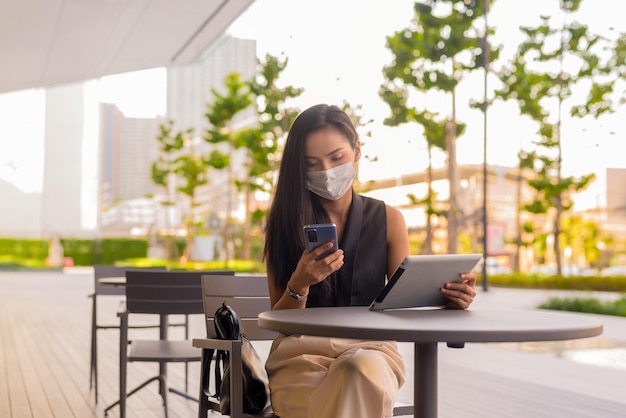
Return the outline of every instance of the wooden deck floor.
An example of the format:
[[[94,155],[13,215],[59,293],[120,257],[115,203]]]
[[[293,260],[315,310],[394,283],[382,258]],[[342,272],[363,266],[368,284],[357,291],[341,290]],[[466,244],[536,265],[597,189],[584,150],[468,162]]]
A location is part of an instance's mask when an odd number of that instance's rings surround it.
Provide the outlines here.
[[[1,272],[0,280],[0,418],[87,418],[104,416],[104,407],[118,399],[118,345],[117,330],[100,331],[99,340],[100,395],[97,404],[89,387],[89,342],[91,302],[87,295],[92,289],[92,278],[89,272],[59,273]],[[544,345],[534,346],[471,344],[462,350],[439,348],[439,416],[447,417],[626,417],[626,392],[623,387],[626,370],[576,363],[560,356],[565,346]],[[165,417],[156,382],[128,399],[128,417]],[[625,333],[626,320],[605,323],[605,335],[589,340],[586,346],[607,347],[626,347],[626,338],[619,340]],[[169,400],[171,418],[196,417],[197,404],[171,393]],[[157,366],[149,364],[129,364],[129,388],[157,373]],[[412,345],[403,345],[408,372],[407,382],[401,391],[400,402],[412,402]],[[115,314],[118,301],[114,298],[105,302],[103,297],[99,307],[99,316],[117,321]],[[170,385],[179,389],[184,387],[183,365],[168,366]],[[195,395],[198,387],[198,366],[190,366],[189,392]],[[192,336],[202,336],[204,332],[201,317],[192,321]],[[256,346],[262,355],[267,352],[268,345]],[[118,409],[114,408],[108,416],[119,417]],[[134,330],[143,333],[155,330]]]
[[[0,417],[21,418],[42,417],[75,418],[104,417],[104,407],[118,399],[118,330],[99,331],[99,398],[97,404],[89,387],[90,319],[91,300],[86,296],[92,289],[92,279],[88,274],[32,273],[1,273],[0,278],[0,327],[2,338],[0,346]],[[158,392],[158,383],[154,382],[128,399],[127,417],[164,417],[163,408]],[[158,365],[143,363],[130,363],[128,371],[128,389],[157,374]],[[197,404],[174,394],[169,394],[170,417],[194,417],[197,413]],[[118,320],[115,314],[119,301],[117,297],[99,298],[99,316],[113,324]],[[171,387],[184,389],[184,365],[168,365],[168,380]],[[199,368],[194,364],[190,368],[189,391],[197,396]],[[195,336],[202,336],[204,332],[200,317],[194,323],[193,331]],[[137,338],[142,333],[157,333],[157,330],[132,330]],[[114,408],[109,412],[108,417],[119,417],[118,409]]]

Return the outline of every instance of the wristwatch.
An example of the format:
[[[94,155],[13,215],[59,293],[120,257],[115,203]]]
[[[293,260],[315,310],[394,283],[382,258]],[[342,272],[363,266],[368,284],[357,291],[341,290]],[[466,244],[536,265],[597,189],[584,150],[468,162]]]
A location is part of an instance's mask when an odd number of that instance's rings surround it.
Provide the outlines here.
[[[289,295],[289,296],[298,301],[302,301],[307,298],[308,294],[303,295],[293,292],[287,285],[287,291]]]

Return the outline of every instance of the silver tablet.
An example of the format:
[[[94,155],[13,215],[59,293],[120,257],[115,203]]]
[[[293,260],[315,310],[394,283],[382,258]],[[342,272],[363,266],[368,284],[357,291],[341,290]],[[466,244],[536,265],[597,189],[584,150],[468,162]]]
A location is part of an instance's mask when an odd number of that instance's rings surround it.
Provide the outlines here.
[[[448,301],[440,291],[446,282],[461,280],[459,274],[471,271],[482,258],[482,254],[447,254],[443,255],[411,255],[406,257],[386,285],[370,305],[370,310],[378,310],[402,308],[424,307],[428,306],[436,307],[445,305]]]

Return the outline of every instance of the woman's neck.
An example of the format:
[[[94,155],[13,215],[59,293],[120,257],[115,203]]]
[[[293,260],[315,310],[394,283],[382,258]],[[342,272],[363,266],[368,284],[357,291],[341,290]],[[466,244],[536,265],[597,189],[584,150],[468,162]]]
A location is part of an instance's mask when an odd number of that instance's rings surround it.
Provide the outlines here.
[[[352,189],[351,189],[339,199],[335,201],[327,200],[322,200],[321,204],[324,209],[329,216],[331,222],[336,224],[338,228],[342,230],[346,223],[353,197],[352,193]]]

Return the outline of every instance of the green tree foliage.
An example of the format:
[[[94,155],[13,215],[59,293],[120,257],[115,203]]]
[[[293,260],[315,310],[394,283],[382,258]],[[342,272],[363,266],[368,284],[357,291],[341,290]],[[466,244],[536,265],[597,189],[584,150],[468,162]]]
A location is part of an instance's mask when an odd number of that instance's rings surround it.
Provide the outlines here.
[[[234,150],[241,147],[241,133],[234,126],[234,120],[241,112],[249,108],[253,102],[251,91],[249,85],[241,77],[240,73],[234,72],[226,76],[224,81],[225,93],[221,93],[214,87],[211,91],[213,98],[212,102],[208,104],[205,116],[210,125],[203,138],[210,144],[214,145],[206,161],[213,168],[219,170],[226,170],[230,184],[234,184],[236,177],[230,158]],[[232,217],[235,201],[235,197],[229,190],[226,197],[226,217],[222,233],[224,258],[227,264],[234,256],[231,251],[234,247],[233,239],[234,235],[234,221]]]
[[[483,49],[480,42],[485,28],[481,24],[485,0],[425,0],[414,4],[414,16],[409,26],[387,37],[387,46],[393,54],[393,62],[383,68],[385,80],[379,91],[380,97],[390,106],[391,114],[384,123],[391,126],[414,122],[422,126],[427,145],[429,161],[429,174],[432,170],[431,160],[433,148],[447,151],[450,183],[450,199],[446,213],[449,227],[449,252],[456,252],[456,225],[458,208],[455,203],[456,177],[456,157],[455,146],[456,138],[464,133],[466,125],[456,120],[456,91],[458,84],[472,72],[483,65]],[[412,100],[415,93],[422,98],[425,93],[436,91],[443,93],[449,100],[449,107],[444,116],[425,106],[419,106],[426,100]],[[422,200],[429,215],[439,213],[432,205],[434,201],[431,183],[432,176],[429,176],[427,197]],[[426,238],[421,252],[432,253],[432,216],[427,216]],[[496,55],[498,51],[492,51],[491,55]]]
[[[561,222],[561,244],[562,248],[569,248],[571,251],[571,260],[573,260],[573,264],[579,264],[575,261],[583,257],[591,266],[598,266],[600,260],[601,252],[599,248],[599,243],[605,239],[597,222],[583,218],[577,215],[571,215],[563,218]]]
[[[250,206],[251,194],[257,191],[267,192],[271,199],[273,194],[274,180],[280,164],[280,157],[286,134],[291,124],[298,114],[298,110],[289,106],[288,101],[299,96],[304,90],[291,86],[279,87],[279,78],[289,62],[285,57],[277,57],[267,54],[263,60],[259,60],[257,65],[258,73],[254,78],[247,83],[256,107],[257,123],[239,132],[236,136],[235,147],[239,149],[245,149],[247,156],[245,164],[246,178],[234,181],[237,188],[245,193],[246,201],[246,216],[244,221],[243,238],[243,258],[249,258],[251,253],[250,235],[253,225],[257,225],[257,230],[261,229],[261,220],[265,218],[265,210],[259,209],[252,210]]]
[[[535,172],[527,183],[536,192],[533,200],[524,205],[524,210],[535,215],[544,215],[551,218],[552,231],[535,231],[539,240],[546,234],[552,234],[558,272],[561,273],[562,255],[560,233],[562,215],[572,208],[571,195],[586,188],[594,178],[593,174],[576,177],[563,177],[562,172],[562,124],[567,120],[565,113],[568,109],[570,117],[597,117],[615,110],[614,86],[625,66],[624,61],[619,62],[619,57],[623,57],[623,40],[616,42],[591,33],[587,27],[573,18],[582,0],[560,1],[561,16],[556,24],[551,17],[544,16],[539,27],[520,27],[525,37],[511,63],[498,74],[504,86],[496,92],[496,97],[517,101],[522,114],[530,116],[538,125],[538,137],[535,150],[520,152],[520,168]],[[582,103],[573,103],[575,97],[573,93],[585,89],[587,93]]]
[[[255,218],[258,225],[265,215],[260,210],[250,214],[249,196],[256,191],[272,193],[275,174],[278,169],[286,132],[299,112],[287,104],[289,100],[300,95],[303,89],[290,86],[280,87],[278,78],[287,65],[287,59],[266,55],[265,60],[258,63],[258,73],[252,80],[243,80],[237,71],[227,75],[222,88],[212,88],[212,101],[207,105],[205,116],[210,126],[202,136],[203,140],[210,145],[209,150],[196,148],[192,129],[177,132],[174,128],[174,120],[162,125],[157,139],[160,143],[160,156],[151,169],[153,182],[162,187],[167,197],[163,203],[166,206],[174,206],[179,192],[191,198],[190,217],[196,205],[195,192],[197,188],[208,183],[208,176],[211,170],[227,170],[228,183],[232,185],[226,196],[227,208],[221,208],[227,214],[222,234],[226,261],[232,258],[235,221],[232,217],[236,197],[231,193],[235,188],[246,197],[246,217],[243,236],[244,258],[249,254],[249,227]],[[185,223],[188,233],[187,252],[191,252],[196,225],[191,217]],[[243,155],[243,175],[230,162],[235,151]]]
[[[248,167],[251,191],[259,190],[272,194],[274,185],[274,179],[279,167],[282,150],[287,131],[299,113],[299,109],[289,106],[289,101],[301,95],[304,90],[293,86],[279,87],[279,78],[287,66],[289,60],[284,57],[277,57],[267,54],[264,60],[258,60],[258,74],[247,83],[255,101],[258,118],[258,124],[242,132],[239,145],[248,149],[251,155],[250,163]]]
[[[176,131],[174,121],[170,120],[168,122],[160,125],[158,134],[156,139],[159,143],[159,155],[151,168],[151,176],[154,183],[162,188],[166,197],[161,203],[166,211],[173,207],[178,199],[178,192],[189,198],[189,204],[183,222],[187,230],[187,245],[183,256],[189,258],[193,248],[192,244],[195,236],[195,224],[193,216],[194,208],[199,204],[196,200],[196,192],[197,188],[208,183],[206,172],[206,163],[200,155],[195,155],[190,147],[193,133],[193,128],[181,131]],[[171,236],[167,236],[167,248],[168,258],[176,258],[176,253]],[[166,214],[165,219],[170,219]]]

